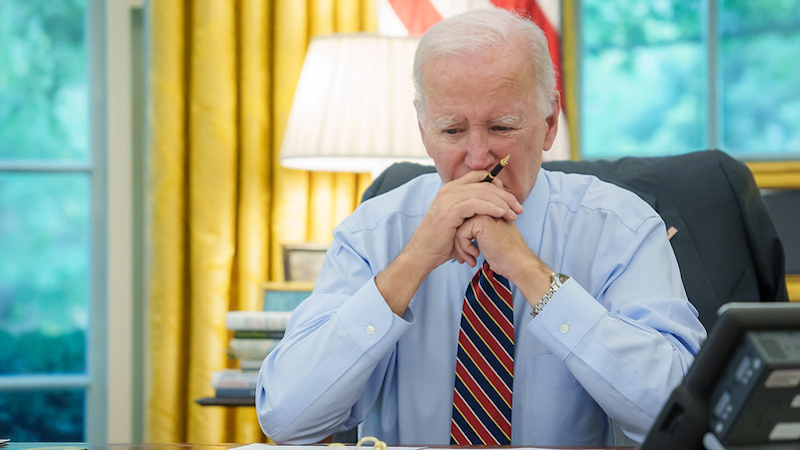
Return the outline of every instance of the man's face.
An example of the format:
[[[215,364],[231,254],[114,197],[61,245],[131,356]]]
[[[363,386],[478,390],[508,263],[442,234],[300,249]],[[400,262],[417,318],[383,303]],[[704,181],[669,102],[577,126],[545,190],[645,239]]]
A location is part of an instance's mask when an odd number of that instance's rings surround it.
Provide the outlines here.
[[[536,96],[531,65],[523,61],[518,52],[506,51],[488,58],[467,58],[451,56],[440,56],[429,61],[422,69],[423,118],[420,127],[423,142],[430,157],[434,160],[438,173],[445,183],[458,178],[473,170],[490,170],[500,159],[510,154],[510,162],[498,176],[507,190],[523,203],[533,187],[542,161],[542,151],[551,148],[557,129],[558,109],[548,119],[536,111]],[[552,107],[558,108],[557,99]]]

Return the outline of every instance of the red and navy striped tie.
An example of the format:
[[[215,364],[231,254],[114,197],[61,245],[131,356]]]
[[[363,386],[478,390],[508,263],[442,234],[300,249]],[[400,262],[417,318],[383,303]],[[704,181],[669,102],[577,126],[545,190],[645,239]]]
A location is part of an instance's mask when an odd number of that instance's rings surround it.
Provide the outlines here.
[[[504,277],[494,274],[486,262],[471,280],[465,296],[458,342],[451,437],[451,445],[511,445],[511,418],[513,379],[514,333],[513,318],[513,301],[508,282]]]

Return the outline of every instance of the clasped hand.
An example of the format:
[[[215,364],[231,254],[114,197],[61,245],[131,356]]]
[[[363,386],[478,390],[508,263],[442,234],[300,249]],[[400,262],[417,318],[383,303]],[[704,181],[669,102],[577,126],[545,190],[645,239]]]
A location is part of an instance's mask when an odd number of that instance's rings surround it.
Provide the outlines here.
[[[474,267],[481,252],[499,274],[510,268],[505,262],[514,250],[527,249],[522,237],[513,222],[525,210],[514,195],[504,189],[499,178],[490,183],[481,182],[487,173],[480,171],[473,171],[457,179],[447,183],[440,189],[411,240],[409,246],[431,270],[449,260],[454,259]]]
[[[430,272],[442,264],[455,258],[460,262],[475,267],[481,251],[495,272],[506,277],[520,289],[526,299],[540,299],[549,285],[550,269],[528,248],[514,222],[523,211],[523,207],[514,195],[504,189],[501,181],[497,178],[491,183],[481,181],[486,175],[486,171],[473,171],[460,178],[447,183],[440,189],[406,247],[375,279],[376,286],[394,313],[402,317],[410,301],[420,284]]]

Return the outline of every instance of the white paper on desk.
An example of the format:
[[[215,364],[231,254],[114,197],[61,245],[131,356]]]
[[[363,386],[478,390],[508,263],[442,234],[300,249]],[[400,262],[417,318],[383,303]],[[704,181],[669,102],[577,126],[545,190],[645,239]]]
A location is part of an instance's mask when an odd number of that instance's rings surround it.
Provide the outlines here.
[[[235,448],[230,450],[320,450],[325,448],[326,444],[310,445],[305,446],[301,445],[284,445],[262,444],[258,443]],[[427,447],[404,447],[388,446],[388,449],[395,450],[420,450]],[[372,449],[372,442],[362,445],[361,449]],[[356,446],[352,445],[346,446],[347,450],[354,450]],[[334,449],[342,449],[342,447],[334,447]]]
[[[245,446],[235,448],[230,450],[320,450],[325,447],[322,444],[318,445],[300,446],[263,444],[250,444]],[[429,448],[427,447],[404,447],[388,446],[388,450],[419,450]],[[520,447],[513,450],[558,450],[552,448],[532,447]],[[510,450],[507,448],[502,448],[482,447],[482,450]],[[355,450],[355,445],[351,445],[346,448],[350,450]],[[369,449],[373,447],[368,444],[361,447]],[[600,449],[584,449],[587,450],[602,450]]]

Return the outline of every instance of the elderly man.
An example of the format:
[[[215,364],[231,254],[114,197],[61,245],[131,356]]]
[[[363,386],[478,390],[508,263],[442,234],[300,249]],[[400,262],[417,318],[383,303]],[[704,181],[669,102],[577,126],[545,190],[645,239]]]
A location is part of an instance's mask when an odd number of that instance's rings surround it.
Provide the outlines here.
[[[533,22],[501,9],[470,12],[439,22],[421,39],[415,61],[416,104],[421,138],[439,173],[422,176],[361,206],[337,228],[313,294],[296,309],[284,339],[263,363],[255,402],[264,433],[278,443],[309,443],[360,424],[360,432],[397,445],[596,445],[613,444],[612,419],[630,438],[641,441],[672,389],[680,382],[706,334],[686,296],[661,217],[635,195],[589,176],[543,171],[542,152],[550,148],[556,135],[559,104],[554,72],[543,33]],[[510,154],[509,164],[490,182],[483,182],[500,160]]]

